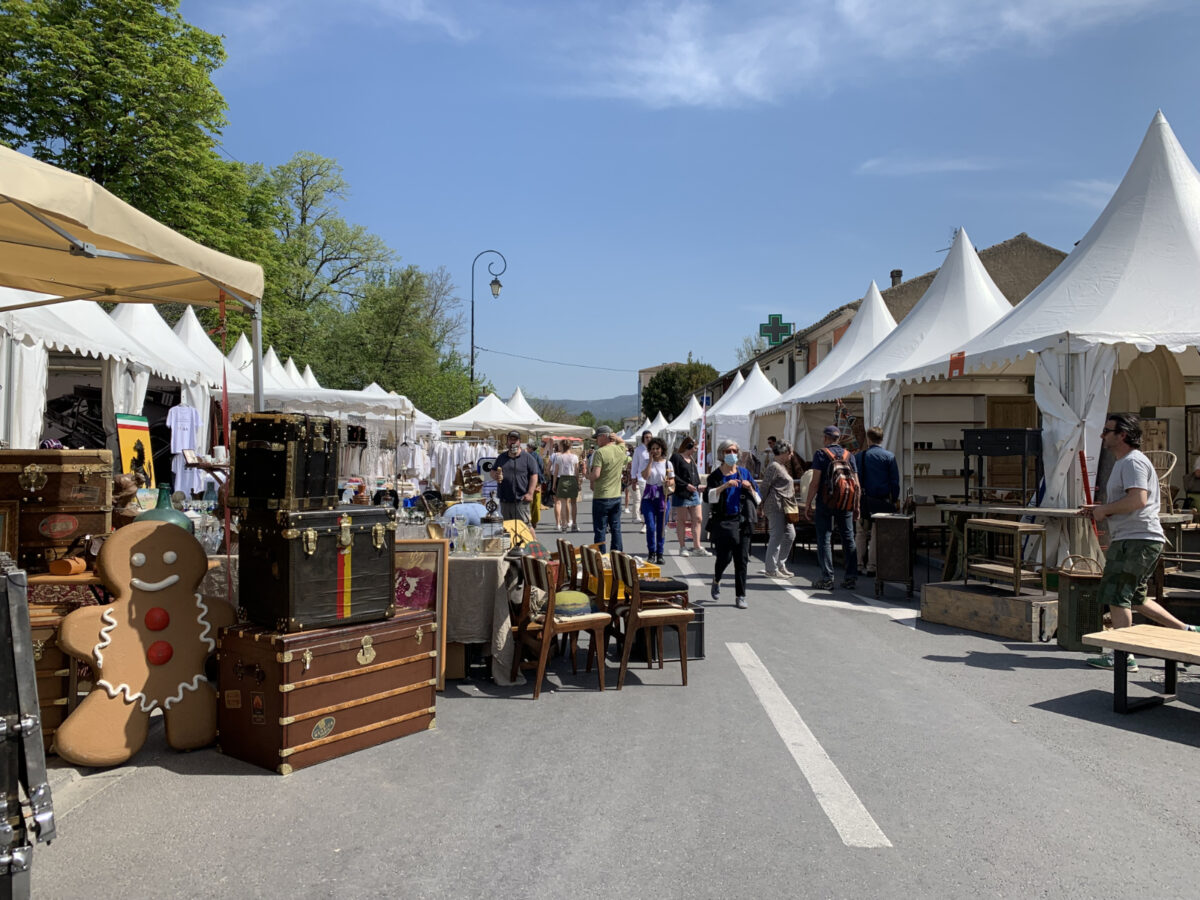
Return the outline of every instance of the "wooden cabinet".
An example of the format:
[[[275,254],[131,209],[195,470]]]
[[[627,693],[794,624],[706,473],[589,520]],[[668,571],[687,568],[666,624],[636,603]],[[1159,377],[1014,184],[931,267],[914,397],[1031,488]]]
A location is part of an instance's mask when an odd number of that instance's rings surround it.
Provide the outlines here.
[[[940,394],[936,395],[909,395],[904,397],[902,446],[904,455],[901,471],[906,491],[911,493],[916,504],[915,524],[919,527],[941,525],[941,518],[934,505],[941,499],[948,501],[960,500],[962,478],[961,466],[962,460],[961,442],[963,429],[981,427],[984,423],[986,396],[966,394]]]

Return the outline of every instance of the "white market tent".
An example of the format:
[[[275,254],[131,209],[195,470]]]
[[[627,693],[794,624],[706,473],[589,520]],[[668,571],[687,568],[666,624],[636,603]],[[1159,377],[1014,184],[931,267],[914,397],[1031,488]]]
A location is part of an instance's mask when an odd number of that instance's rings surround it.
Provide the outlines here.
[[[650,426],[650,429],[656,437],[661,437],[663,433],[670,425],[660,409]]]
[[[505,404],[521,422],[540,423],[546,422],[530,405],[523,394],[521,388],[518,386]]]
[[[230,299],[256,312],[253,319],[257,347],[264,276],[260,265],[231,257],[194,242],[125,203],[93,181],[0,146],[0,285],[43,294],[29,304],[55,305],[74,300],[147,303],[172,302],[216,306]],[[5,362],[5,386],[14,384],[15,346]],[[10,414],[3,425],[10,445],[14,446],[14,421]],[[4,407],[10,413],[15,399],[8,391]]]
[[[724,395],[718,409],[709,412],[707,419],[708,433],[711,437],[714,452],[720,441],[728,439],[735,440],[743,452],[750,451],[750,417],[754,411],[780,397],[780,393],[765,376],[756,362],[740,387],[734,392]]]
[[[729,402],[733,395],[746,381],[739,368],[730,384],[718,399],[709,406],[708,413],[709,416],[719,411],[723,406]]]
[[[516,414],[493,393],[489,393],[486,397],[470,409],[456,417],[439,421],[438,426],[440,431],[449,432],[493,431],[498,429],[492,426],[517,428],[522,424]]]
[[[804,398],[841,377],[858,361],[882,342],[896,327],[895,321],[883,300],[876,283],[872,281],[857,311],[842,337],[823,360],[779,397],[754,410],[754,417],[785,411],[785,434],[792,436],[795,450],[805,456],[809,456],[815,448],[810,445],[807,422],[803,406]]]
[[[306,387],[319,388],[321,387],[316,378],[310,365],[306,364],[302,374],[302,379]]]
[[[292,357],[289,357],[284,364],[283,368],[289,380],[294,387],[301,388],[311,387],[305,383],[301,374]]]
[[[1135,157],[1116,192],[1086,235],[1047,279],[1006,316],[960,348],[967,374],[1036,354],[1035,397],[1043,418],[1043,458],[1046,475],[1045,506],[1072,507],[1081,501],[1081,479],[1076,460],[1081,449],[1094,464],[1121,345],[1146,353],[1160,346],[1174,353],[1200,345],[1200,317],[1196,286],[1200,285],[1200,177],[1160,110],[1156,114]],[[891,374],[900,381],[917,381],[946,375],[949,353],[924,365]],[[1059,548],[1056,561],[1066,552],[1066,541],[1058,540]]]
[[[985,270],[965,230],[960,227],[946,259],[921,299],[895,329],[863,357],[848,367],[841,376],[806,394],[799,402],[817,402],[858,395],[864,397],[864,423],[883,427],[886,448],[899,455],[902,442],[900,383],[888,376],[897,369],[925,363],[948,354],[1014,309]]]
[[[214,387],[220,387],[222,374],[227,382],[229,391],[252,392],[253,388],[252,380],[243,372],[236,369],[225,357],[203,328],[192,308],[188,306],[173,328],[174,333],[179,337],[191,352],[205,362],[207,372],[215,377]]]
[[[690,398],[683,411],[670,422],[664,430],[664,438],[669,444],[673,444],[677,436],[690,432],[692,425],[701,420],[704,411],[694,393]]]

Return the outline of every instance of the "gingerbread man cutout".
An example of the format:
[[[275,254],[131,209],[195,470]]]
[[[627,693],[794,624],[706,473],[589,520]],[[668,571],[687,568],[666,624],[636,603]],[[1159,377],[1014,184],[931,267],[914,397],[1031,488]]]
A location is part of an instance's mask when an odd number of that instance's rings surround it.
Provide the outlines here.
[[[59,645],[73,656],[91,660],[97,676],[91,692],[55,733],[55,748],[61,757],[77,765],[110,766],[125,762],[142,747],[148,732],[150,712],[162,707],[167,741],[176,750],[198,749],[214,741],[216,730],[216,693],[203,674],[206,658],[215,650],[217,629],[233,623],[233,609],[218,600],[210,608],[197,591],[207,569],[207,556],[200,542],[173,522],[134,522],[111,535],[96,560],[98,573],[113,598],[113,603],[76,609],[65,617],[60,627]]]

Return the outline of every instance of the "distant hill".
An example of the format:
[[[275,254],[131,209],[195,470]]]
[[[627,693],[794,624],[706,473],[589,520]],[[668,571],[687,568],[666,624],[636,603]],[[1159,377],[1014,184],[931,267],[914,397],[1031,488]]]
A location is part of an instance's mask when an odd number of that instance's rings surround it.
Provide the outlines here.
[[[629,394],[606,399],[586,400],[558,399],[548,399],[548,403],[559,405],[572,415],[577,415],[585,411],[591,411],[598,420],[620,420],[627,416],[633,416],[637,411],[637,394]]]

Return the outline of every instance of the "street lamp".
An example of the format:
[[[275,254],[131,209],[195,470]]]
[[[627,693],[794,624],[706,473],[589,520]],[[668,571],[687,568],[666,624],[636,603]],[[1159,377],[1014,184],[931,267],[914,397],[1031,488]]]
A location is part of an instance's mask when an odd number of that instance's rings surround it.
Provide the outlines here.
[[[495,254],[501,262],[501,268],[497,271],[493,269],[494,262],[488,262],[488,271],[493,277],[490,286],[493,297],[498,299],[502,285],[498,277],[506,271],[506,260],[502,254],[494,250],[486,250],[480,252],[473,260],[471,270],[471,322],[470,345],[470,381],[474,388],[475,338],[475,264],[479,258],[487,254]]]

